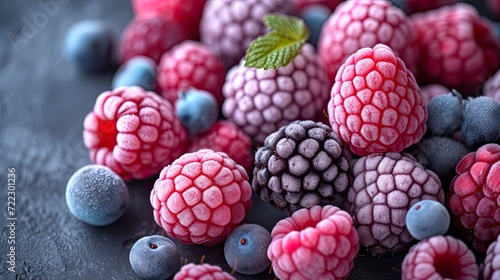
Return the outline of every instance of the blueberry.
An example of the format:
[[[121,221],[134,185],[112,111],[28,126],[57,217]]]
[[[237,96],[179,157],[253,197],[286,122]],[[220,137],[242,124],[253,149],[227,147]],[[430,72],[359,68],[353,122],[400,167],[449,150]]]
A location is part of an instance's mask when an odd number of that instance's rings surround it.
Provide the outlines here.
[[[106,69],[113,65],[114,59],[113,59],[116,36],[110,26],[106,23],[99,20],[83,20],[72,25],[67,31],[64,44],[64,52],[65,56],[68,60],[79,68],[86,71],[96,71]]]
[[[423,164],[426,168],[431,170],[437,174],[444,186],[449,184],[452,178],[455,174],[455,168],[458,163],[466,154],[470,152],[468,148],[462,143],[447,137],[431,137],[420,141],[417,145],[420,153],[424,155],[425,161]]]
[[[389,0],[393,5],[394,6],[402,10],[406,13],[408,13],[408,5],[407,0]]]
[[[417,240],[421,240],[438,235],[444,235],[448,230],[450,223],[450,216],[445,206],[438,201],[430,200],[421,200],[411,207],[406,216],[406,226],[411,235]]]
[[[226,240],[224,247],[224,256],[230,267],[237,272],[248,275],[252,275],[257,274],[267,269],[271,263],[267,255],[267,250],[271,241],[271,235],[266,229],[259,225],[255,224],[243,224],[236,228]]]
[[[78,219],[86,223],[97,226],[101,226],[111,224],[121,217],[127,208],[129,201],[129,195],[127,187],[123,180],[115,173],[107,167],[99,165],[89,165],[81,168],[72,175],[67,184],[66,191],[66,199],[67,205],[71,213]]]
[[[323,25],[331,14],[331,12],[329,8],[323,5],[311,5],[302,11],[301,17],[304,21],[309,30],[309,37],[308,42],[317,48],[317,45]]]
[[[137,56],[130,59],[121,66],[115,74],[113,78],[112,85],[113,89],[122,86],[140,86],[146,90],[153,91],[156,89],[156,62],[152,59],[148,57],[142,56]]]
[[[219,111],[217,102],[214,96],[208,92],[194,89],[183,91],[176,102],[176,113],[179,118],[191,137],[208,130],[216,121],[218,117],[218,111]]]
[[[177,246],[169,239],[163,236],[157,235],[143,237],[138,240],[131,249],[129,256],[129,260],[132,267],[136,274],[143,279],[156,280],[156,279],[161,280],[166,279],[174,275],[178,271],[180,270],[180,255]]]
[[[496,143],[500,141],[500,104],[490,97],[481,96],[479,97],[470,99],[466,102],[461,132],[462,141],[469,147],[476,148],[488,143]]]
[[[436,136],[444,136],[452,134],[455,131],[459,129],[462,122],[462,104],[463,104],[461,95],[457,91],[453,91],[450,93],[434,97],[431,100],[427,106],[428,112],[427,129],[430,134]]]

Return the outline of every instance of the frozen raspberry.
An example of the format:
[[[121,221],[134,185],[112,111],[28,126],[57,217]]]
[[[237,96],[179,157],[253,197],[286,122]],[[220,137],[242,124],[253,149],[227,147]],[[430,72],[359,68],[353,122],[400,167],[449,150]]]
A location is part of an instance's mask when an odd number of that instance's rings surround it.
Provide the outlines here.
[[[429,170],[424,169],[411,155],[403,153],[388,153],[384,154],[372,154],[358,159],[352,166],[353,185],[348,194],[348,200],[350,204],[350,212],[353,217],[355,226],[359,235],[360,243],[375,255],[381,256],[390,253],[394,254],[406,250],[414,239],[407,230],[405,218],[407,213],[411,206],[420,201],[425,199],[438,201],[444,203],[445,196],[439,179],[436,174]]]
[[[299,280],[314,279],[345,279],[353,266],[353,261],[357,254],[359,249],[358,236],[352,224],[352,218],[348,213],[334,206],[329,205],[324,207],[316,206],[309,209],[300,209],[291,216],[278,222],[271,232],[272,240],[268,250],[268,256],[272,263],[273,271],[279,279],[295,279]]]
[[[326,7],[331,11],[333,12],[336,8],[343,0],[292,0],[295,4],[299,11],[303,11],[307,8],[316,5],[322,5]]]
[[[437,83],[458,90],[464,97],[476,95],[480,86],[486,79],[490,75],[499,69],[500,40],[494,34],[488,21],[480,16],[474,7],[464,3],[459,3],[451,6],[447,6],[427,12],[413,15],[411,19],[418,39],[417,44],[419,48],[420,57],[418,61],[418,77],[419,83]]]
[[[321,123],[316,123],[312,121],[296,121],[280,129],[267,137],[263,145],[256,151],[254,174],[252,184],[253,190],[265,201],[269,202],[279,209],[284,209],[290,214],[301,208],[310,208],[315,205],[330,205],[341,206],[343,201],[341,194],[347,190],[348,182],[348,172],[349,164],[344,154],[342,143],[336,134],[327,126]]]
[[[134,18],[125,28],[122,34],[121,41],[121,62],[123,63],[135,56],[146,56],[154,59],[157,64],[163,54],[163,53],[169,50],[175,45],[189,38],[188,37],[186,31],[177,23],[171,20],[168,20],[158,16],[153,17],[141,18]]]
[[[397,7],[404,11],[408,14],[427,11],[435,9],[445,5],[450,5],[458,2],[461,0],[403,0],[388,0],[391,2]]]
[[[362,48],[349,57],[339,70],[331,94],[331,98],[328,104],[328,112],[333,131],[337,133],[354,154],[361,156],[372,153],[389,152],[399,152],[420,140],[426,129],[427,112],[425,102],[412,73],[406,69],[405,65],[386,45],[378,45],[373,48]]]
[[[480,147],[476,152],[472,152],[463,157],[456,167],[457,175],[452,182],[450,188],[449,201],[449,205],[454,223],[461,229],[464,236],[467,240],[472,242],[474,248],[481,252],[486,252],[488,245],[494,241],[500,233],[500,208],[499,204],[500,186],[500,145],[491,143]]]
[[[500,265],[499,261],[500,255],[500,241],[499,243],[500,235],[494,242],[490,244],[488,248],[486,253],[486,257],[483,264],[481,264],[480,269],[480,273],[482,277],[481,279],[486,280],[491,280],[500,279]]]
[[[500,103],[500,69],[499,71],[498,71],[491,77],[485,82],[483,89],[483,94],[492,98],[497,102]]]
[[[297,14],[296,7],[290,4],[288,0],[249,0],[243,1],[221,0],[213,0],[207,1],[200,26],[200,36],[203,43],[213,50],[213,52],[223,60],[226,68],[228,69],[239,62],[244,56],[247,49],[252,41],[264,33],[268,30],[263,23],[263,18],[266,14],[273,13],[277,13],[293,15]]]
[[[142,179],[158,174],[165,165],[170,163],[184,152],[186,148],[187,133],[179,120],[175,115],[172,105],[167,101],[152,92],[147,92],[139,87],[120,87],[112,91],[107,91],[99,95],[94,106],[94,110],[87,115],[84,122],[84,130],[83,137],[85,145],[90,151],[90,158],[92,162],[107,166],[119,175],[125,180],[134,179]]]
[[[228,273],[223,271],[219,266],[215,266],[207,264],[201,264],[197,265],[190,263],[181,267],[181,270],[174,276],[173,280],[237,280]]]
[[[412,247],[404,259],[402,266],[402,280],[447,279],[472,280],[477,280],[479,275],[478,267],[476,263],[476,259],[472,251],[468,249],[467,245],[462,241],[451,236],[435,236],[428,239],[421,241]]]
[[[159,15],[178,23],[179,26],[183,26],[186,30],[190,39],[199,39],[199,26],[206,0],[167,0],[169,1],[161,0],[132,0],[132,6],[137,17],[146,17]]]
[[[222,103],[222,88],[225,78],[225,70],[222,61],[216,56],[205,46],[198,42],[190,41],[186,41],[177,45],[162,56],[158,69],[157,77],[161,95],[174,104],[178,97],[180,91],[185,89],[194,88],[206,91],[213,94],[220,106]]]
[[[323,26],[318,47],[318,52],[325,67],[331,82],[333,82],[339,69],[349,56],[362,48],[369,47],[373,47],[378,44],[384,44],[392,48],[396,56],[401,58],[404,62],[409,70],[415,73],[416,69],[417,49],[414,45],[414,33],[408,17],[400,10],[387,1],[371,0],[354,0],[341,3]]]
[[[421,94],[423,95],[426,104],[429,104],[430,100],[435,97],[451,92],[449,91],[451,90],[444,86],[436,84],[430,84],[432,85],[428,85],[420,87]]]
[[[222,109],[223,114],[237,125],[258,144],[263,143],[266,137],[291,121],[315,119],[322,113],[329,98],[328,88],[329,84],[325,72],[313,47],[309,44],[305,44],[301,49],[299,54],[287,66],[268,70],[244,67],[244,61],[229,71],[223,89],[225,99]]]
[[[486,0],[487,5],[488,9],[492,14],[498,18],[500,18],[500,1],[496,0]]]
[[[201,149],[212,149],[212,150],[225,153],[237,163],[243,166],[247,172],[251,172],[253,163],[252,146],[251,141],[246,134],[233,123],[226,120],[219,120],[206,132],[198,135],[192,139],[191,143],[187,151],[190,152],[194,152]]]
[[[169,165],[164,168],[156,182],[150,198],[154,211],[155,221],[166,230],[169,235],[187,244],[199,244],[212,245],[222,242],[243,220],[246,214],[250,210],[252,203],[251,198],[252,190],[248,180],[248,176],[243,167],[237,164],[224,153],[205,149],[192,153],[186,153]]]

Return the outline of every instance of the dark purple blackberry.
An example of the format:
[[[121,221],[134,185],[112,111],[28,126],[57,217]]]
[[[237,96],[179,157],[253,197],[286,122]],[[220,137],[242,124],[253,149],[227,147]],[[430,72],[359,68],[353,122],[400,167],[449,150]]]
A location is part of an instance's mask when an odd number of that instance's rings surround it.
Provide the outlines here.
[[[269,202],[279,209],[284,209],[289,215],[301,208],[309,208],[315,205],[332,205],[339,206],[343,203],[342,193],[347,190],[349,164],[344,152],[343,146],[338,136],[327,126],[319,122],[307,121],[295,121],[281,128],[267,137],[263,146],[258,149],[255,155],[256,164],[252,184],[254,191],[265,201]]]

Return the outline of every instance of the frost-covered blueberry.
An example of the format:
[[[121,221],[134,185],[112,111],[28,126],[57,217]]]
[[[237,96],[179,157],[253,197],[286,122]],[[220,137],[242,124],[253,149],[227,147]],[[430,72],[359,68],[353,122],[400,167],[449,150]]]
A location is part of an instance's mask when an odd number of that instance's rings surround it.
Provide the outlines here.
[[[101,165],[87,165],[75,172],[68,181],[66,189],[66,203],[71,213],[78,219],[91,225],[100,226],[108,225],[119,219],[127,209],[129,202],[129,195],[127,187],[123,180],[109,168]]]
[[[500,116],[500,104],[490,97],[482,96],[476,98],[470,99],[466,102],[465,107],[461,132],[462,141],[469,147],[474,148],[478,148],[478,147],[488,143],[495,143],[500,141]]]
[[[130,59],[121,66],[115,74],[113,78],[112,85],[113,89],[122,86],[139,86],[148,91],[155,91],[157,86],[156,77],[156,62],[152,59],[148,57],[142,56],[135,56]]]
[[[217,101],[211,93],[201,90],[195,89],[191,89],[182,92],[176,102],[175,109],[177,115],[188,132],[191,137],[198,134],[206,131],[211,128],[217,119],[219,110]]]
[[[151,280],[161,280],[169,278],[179,271],[180,267],[180,255],[177,246],[169,239],[161,235],[145,236],[138,240],[131,249],[129,256],[130,264],[137,275],[144,279]]]
[[[431,99],[427,106],[428,113],[427,126],[427,130],[431,135],[440,136],[444,136],[449,135],[460,128],[462,121],[462,97],[457,91],[453,91],[447,94],[437,96]]]
[[[98,20],[83,20],[71,25],[66,34],[64,44],[64,54],[67,60],[73,64],[78,68],[87,71],[93,71],[102,70],[107,68],[114,64],[114,50],[116,42],[116,35],[110,26],[105,22]]]
[[[413,237],[418,240],[423,240],[438,235],[444,235],[448,230],[450,223],[450,216],[445,206],[440,202],[432,200],[422,200],[413,205],[407,213],[406,216],[406,225],[408,230]]]
[[[331,12],[329,8],[323,5],[313,5],[303,9],[305,10],[301,13],[301,17],[304,21],[309,30],[309,37],[308,42],[317,48],[317,45],[321,31],[323,25],[331,14]]]
[[[237,272],[248,275],[252,275],[257,274],[267,269],[271,263],[267,255],[267,251],[271,241],[271,234],[263,227],[257,224],[243,224],[236,228],[226,240],[224,248],[224,256],[230,267]]]

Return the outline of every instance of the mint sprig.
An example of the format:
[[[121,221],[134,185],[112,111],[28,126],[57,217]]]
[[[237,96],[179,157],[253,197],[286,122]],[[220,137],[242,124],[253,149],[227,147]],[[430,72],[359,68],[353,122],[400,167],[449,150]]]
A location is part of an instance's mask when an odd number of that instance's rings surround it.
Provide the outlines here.
[[[245,55],[245,67],[249,67],[265,69],[276,69],[285,66],[292,61],[295,56],[299,53],[302,46],[307,40],[309,36],[308,30],[302,19],[295,17],[276,14],[269,14],[264,17],[264,24],[272,30],[264,35],[260,36],[251,43]]]

